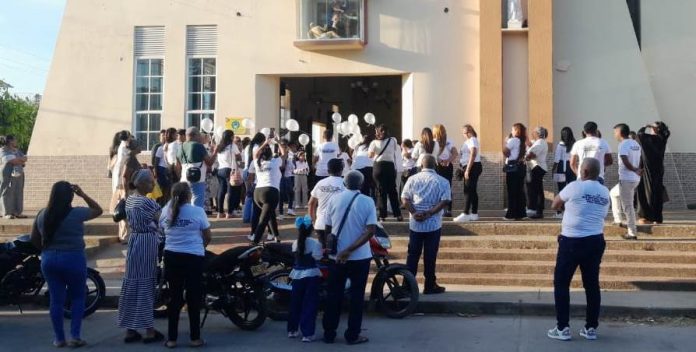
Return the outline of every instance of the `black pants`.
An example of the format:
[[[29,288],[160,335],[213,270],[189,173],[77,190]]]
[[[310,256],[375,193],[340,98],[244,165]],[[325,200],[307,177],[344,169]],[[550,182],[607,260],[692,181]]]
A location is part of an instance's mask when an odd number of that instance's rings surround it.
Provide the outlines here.
[[[394,163],[389,161],[382,161],[374,163],[373,178],[376,186],[377,196],[377,207],[379,211],[379,218],[385,218],[388,216],[387,207],[387,197],[389,200],[393,213],[396,218],[401,217],[401,212],[399,200],[399,196],[396,189],[396,171]]]
[[[256,188],[254,192],[254,203],[260,208],[259,221],[254,234],[254,242],[256,243],[260,242],[262,234],[269,225],[271,233],[275,236],[279,236],[277,221],[275,211],[279,204],[280,194],[279,190],[273,187],[263,187],[259,188]]]
[[[467,214],[473,213],[474,214],[478,214],[479,200],[477,189],[478,183],[479,178],[482,173],[482,166],[481,162],[474,162],[469,173],[469,179],[464,179],[464,186],[465,204],[464,213]]]
[[[224,213],[225,199],[227,195],[227,211],[229,215],[239,206],[241,194],[241,186],[230,186],[229,181],[232,169],[230,168],[217,169],[217,174],[216,174],[219,185],[217,196],[217,212],[220,214]]]
[[[544,191],[543,184],[543,178],[546,173],[540,166],[535,166],[531,171],[531,179],[529,183],[527,183],[527,208],[536,212],[537,215],[543,215],[545,203]]]
[[[185,302],[187,306],[190,329],[190,340],[200,340],[200,314],[203,298],[202,278],[204,261],[204,257],[190,254],[165,251],[164,255],[165,275],[171,294],[171,301],[168,306],[168,341],[176,341],[178,337],[178,325],[181,310]]]
[[[554,275],[554,294],[558,328],[561,330],[569,326],[570,308],[570,297],[569,290],[572,278],[578,266],[580,267],[584,289],[585,289],[587,305],[586,312],[586,328],[597,328],[600,311],[601,299],[599,280],[600,265],[606,244],[602,234],[581,238],[570,238],[562,235],[557,238],[559,244]]]
[[[407,265],[412,273],[416,275],[421,254],[423,255],[424,265],[425,289],[432,288],[436,283],[436,262],[441,236],[441,229],[430,232],[418,232],[410,231],[410,236],[408,246]]]
[[[506,179],[507,203],[508,208],[505,217],[509,219],[521,219],[527,216],[525,208],[526,204],[524,190],[526,167],[521,165],[516,172],[506,172]]]
[[[350,260],[343,264],[333,263],[329,266],[328,293],[323,319],[324,339],[333,341],[335,338],[340,319],[340,314],[345,291],[346,280],[350,278],[351,284],[349,291],[349,310],[348,327],[344,334],[344,338],[349,342],[354,341],[360,336],[362,321],[365,291],[369,272],[371,259],[351,261]]]
[[[375,196],[374,192],[373,171],[373,167],[367,167],[357,170],[363,175],[364,179],[363,183],[361,187],[361,193],[367,196],[374,198]]]
[[[290,176],[288,177],[284,176],[281,178],[280,189],[280,203],[278,208],[279,210],[279,214],[283,216],[283,204],[288,204],[288,210],[293,209],[294,195],[294,182],[295,176]]]
[[[442,166],[438,164],[436,168],[436,170],[437,174],[441,176],[447,180],[451,188],[452,181],[454,173],[454,167],[451,163],[447,166]],[[452,206],[452,202],[449,202],[447,209],[447,214],[451,214]],[[449,216],[451,215],[447,215],[445,216]]]

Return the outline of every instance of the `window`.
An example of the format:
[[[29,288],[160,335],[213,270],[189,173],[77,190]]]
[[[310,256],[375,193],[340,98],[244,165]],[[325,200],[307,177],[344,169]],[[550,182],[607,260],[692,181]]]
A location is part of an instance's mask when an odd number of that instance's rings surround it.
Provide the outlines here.
[[[134,52],[135,56],[134,109],[134,115],[133,130],[140,147],[144,150],[151,150],[154,145],[158,143],[161,126],[161,121],[163,101],[164,69],[164,27],[136,27]]]
[[[313,41],[320,41],[325,42],[324,48],[331,49],[332,45],[344,46],[354,44],[361,48],[365,41],[365,0],[299,0],[298,40],[296,46],[311,46]]]
[[[200,128],[202,119],[209,118],[215,122],[216,100],[216,75],[217,71],[215,54],[217,54],[217,26],[187,26],[187,79],[186,104],[187,108],[185,120],[185,126],[188,127],[194,126]]]

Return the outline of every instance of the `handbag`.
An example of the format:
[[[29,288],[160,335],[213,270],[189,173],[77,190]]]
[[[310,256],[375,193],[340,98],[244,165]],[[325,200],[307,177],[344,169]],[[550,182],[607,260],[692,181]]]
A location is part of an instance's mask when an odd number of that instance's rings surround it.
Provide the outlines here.
[[[337,255],[337,250],[338,238],[344,226],[351,208],[353,203],[360,193],[356,193],[348,205],[341,221],[337,230],[335,234],[332,233],[328,235],[326,241],[327,245],[326,245],[329,250],[331,255]]]
[[[234,187],[241,186],[243,183],[242,175],[238,168],[234,170],[233,170],[230,175],[229,184]]]
[[[514,161],[507,161],[502,170],[506,173],[516,173],[520,171],[520,163],[516,160],[512,160]]]
[[[126,220],[126,199],[124,198],[120,200],[119,201],[114,210],[113,216],[113,221],[115,222],[119,222],[125,220]]]
[[[16,178],[21,177],[23,174],[23,170],[21,166],[14,166],[12,170],[11,177]]]
[[[195,183],[200,182],[202,175],[201,171],[200,166],[191,166],[187,169],[186,174],[186,180],[191,183]],[[183,147],[182,145],[182,154],[184,158],[184,160],[187,164],[191,164],[187,156]],[[202,165],[202,161],[200,164]]]

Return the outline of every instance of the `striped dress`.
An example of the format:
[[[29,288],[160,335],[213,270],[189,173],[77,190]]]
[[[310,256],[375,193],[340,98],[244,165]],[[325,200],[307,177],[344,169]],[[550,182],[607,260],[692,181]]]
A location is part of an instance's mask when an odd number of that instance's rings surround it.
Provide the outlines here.
[[[136,194],[126,199],[126,213],[131,235],[129,239],[126,260],[126,268],[119,299],[118,327],[135,330],[153,328],[154,324],[153,310],[157,280],[158,249],[160,243],[157,225],[158,221],[156,217],[160,211],[160,207],[156,202],[141,195]]]

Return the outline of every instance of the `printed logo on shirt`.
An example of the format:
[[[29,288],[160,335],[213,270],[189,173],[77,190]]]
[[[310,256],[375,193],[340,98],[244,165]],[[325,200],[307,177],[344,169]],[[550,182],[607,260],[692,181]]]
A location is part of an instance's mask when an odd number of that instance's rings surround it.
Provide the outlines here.
[[[327,186],[321,186],[319,187],[320,191],[324,192],[325,193],[335,193],[343,191],[343,188],[330,185],[325,185]]]
[[[336,153],[336,150],[334,149],[322,149],[321,152],[324,153]]]
[[[609,204],[609,199],[598,194],[597,195],[585,194],[584,194],[582,198],[588,203],[603,206],[605,206]]]
[[[170,225],[171,221],[172,220],[167,219],[164,224],[170,227],[186,227],[192,224],[193,222],[192,220],[188,219],[177,219],[175,223],[172,225]]]

